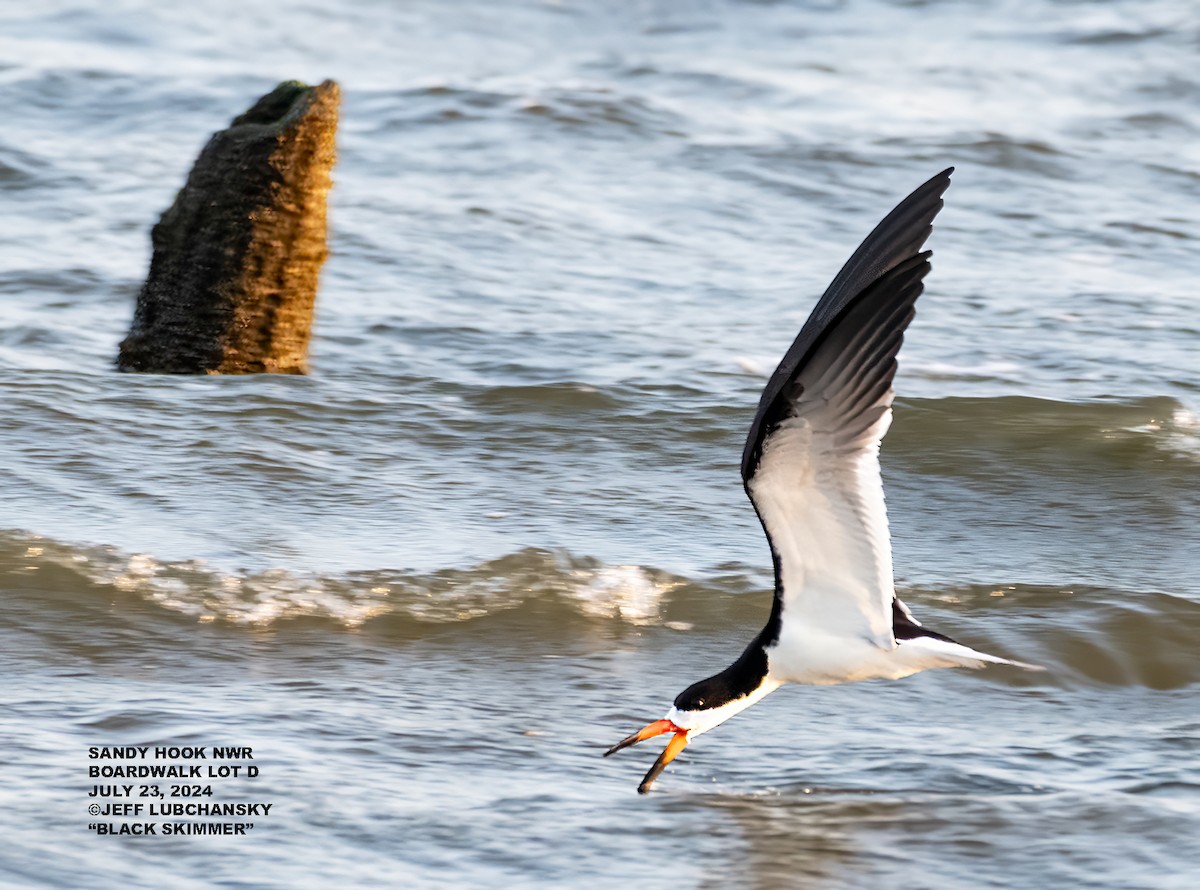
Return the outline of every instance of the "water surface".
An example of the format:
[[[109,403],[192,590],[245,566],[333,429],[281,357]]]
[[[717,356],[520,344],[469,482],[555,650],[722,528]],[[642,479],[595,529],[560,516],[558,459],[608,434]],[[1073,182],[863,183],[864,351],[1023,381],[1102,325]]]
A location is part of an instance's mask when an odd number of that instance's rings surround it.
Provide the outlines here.
[[[1200,625],[1200,367],[1195,306],[1200,208],[1199,25],[1182,0],[1099,4],[1013,0],[983,11],[969,2],[426,3],[209,3],[191,10],[132,0],[107,5],[52,1],[0,11],[0,95],[10,112],[0,140],[0,464],[0,705],[2,884],[18,887],[614,886],[653,880],[686,887],[1194,887],[1200,852],[1196,646]],[[958,170],[931,242],[935,265],[901,356],[896,419],[883,451],[899,592],[928,625],[979,647],[1046,665],[1046,674],[942,672],[891,683],[783,691],[690,747],[647,798],[634,793],[653,751],[598,754],[664,708],[682,687],[729,662],[766,618],[770,559],[737,475],[741,446],[765,378],[837,268],[884,213],[917,184],[952,163]],[[149,233],[207,138],[280,80],[333,77],[345,90],[330,231],[309,377],[178,378],[116,374],[112,366],[149,258]],[[87,831],[88,746],[250,744],[264,773],[255,796],[276,806],[248,838],[99,838]]]

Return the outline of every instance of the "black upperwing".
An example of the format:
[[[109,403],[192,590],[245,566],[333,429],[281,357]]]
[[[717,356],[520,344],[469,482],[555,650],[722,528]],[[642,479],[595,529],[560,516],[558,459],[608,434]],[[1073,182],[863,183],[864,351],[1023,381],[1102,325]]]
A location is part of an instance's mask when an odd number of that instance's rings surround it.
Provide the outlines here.
[[[764,388],[756,416],[750,429],[743,453],[742,478],[747,485],[757,469],[765,440],[772,430],[788,413],[788,390],[831,329],[837,328],[836,322],[850,311],[858,298],[881,278],[907,260],[917,258],[932,229],[932,221],[943,206],[942,195],[950,184],[951,167],[933,177],[905,198],[866,238],[842,268],[816,305],[800,332]],[[919,280],[923,273],[912,276]]]

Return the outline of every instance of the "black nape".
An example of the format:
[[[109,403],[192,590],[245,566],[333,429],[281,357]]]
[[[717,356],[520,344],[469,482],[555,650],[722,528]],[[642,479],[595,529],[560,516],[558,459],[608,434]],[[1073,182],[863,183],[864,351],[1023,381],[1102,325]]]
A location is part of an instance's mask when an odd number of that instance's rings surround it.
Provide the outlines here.
[[[763,644],[764,631],[757,636],[735,662],[720,673],[691,685],[675,698],[674,707],[680,710],[708,710],[720,707],[748,695],[760,686],[768,672],[768,660]]]

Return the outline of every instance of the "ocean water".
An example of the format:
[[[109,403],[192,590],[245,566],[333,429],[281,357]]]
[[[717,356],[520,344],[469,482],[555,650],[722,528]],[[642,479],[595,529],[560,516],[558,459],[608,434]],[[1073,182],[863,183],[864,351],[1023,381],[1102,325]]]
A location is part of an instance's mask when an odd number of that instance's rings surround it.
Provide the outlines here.
[[[0,7],[0,319],[0,886],[22,888],[612,887],[651,881],[681,887],[1194,888],[1200,880],[1200,356],[1195,287],[1200,274],[1200,20],[1186,0],[931,2],[434,2],[105,4],[48,0]],[[899,592],[925,624],[978,647],[1047,666],[1046,673],[937,671],[890,683],[784,690],[690,746],[645,798],[636,794],[651,744],[601,760],[606,747],[663,712],[680,689],[733,660],[770,607],[770,558],[737,471],[760,388],[829,280],[875,222],[916,185],[950,164],[958,168],[931,240],[934,268],[901,355],[896,418],[882,451]],[[284,78],[340,81],[344,113],[309,377],[181,378],[117,374],[113,364],[149,260],[149,228],[171,201],[206,138]],[[90,746],[253,746],[258,779],[215,781],[213,800],[272,803],[247,836],[106,837],[88,828]]]

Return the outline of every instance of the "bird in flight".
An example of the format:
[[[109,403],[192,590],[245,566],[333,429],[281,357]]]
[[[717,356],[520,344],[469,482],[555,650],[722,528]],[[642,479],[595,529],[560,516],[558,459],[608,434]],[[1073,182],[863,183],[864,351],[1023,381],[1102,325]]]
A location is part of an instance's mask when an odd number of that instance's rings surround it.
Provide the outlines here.
[[[767,536],[774,564],[775,594],[768,622],[732,666],[683,690],[665,716],[611,747],[604,757],[657,735],[672,734],[668,743],[638,787],[643,794],[693,737],[705,733],[787,683],[830,685],[876,678],[898,679],[927,669],[1005,664],[1035,670],[1040,668],[980,652],[922,626],[894,592],[891,549],[878,452],[891,420],[896,358],[929,269],[931,252],[922,250],[950,182],[951,167],[928,180],[900,203],[862,243],[831,283],[766,385],[743,451],[741,469],[744,486]]]

